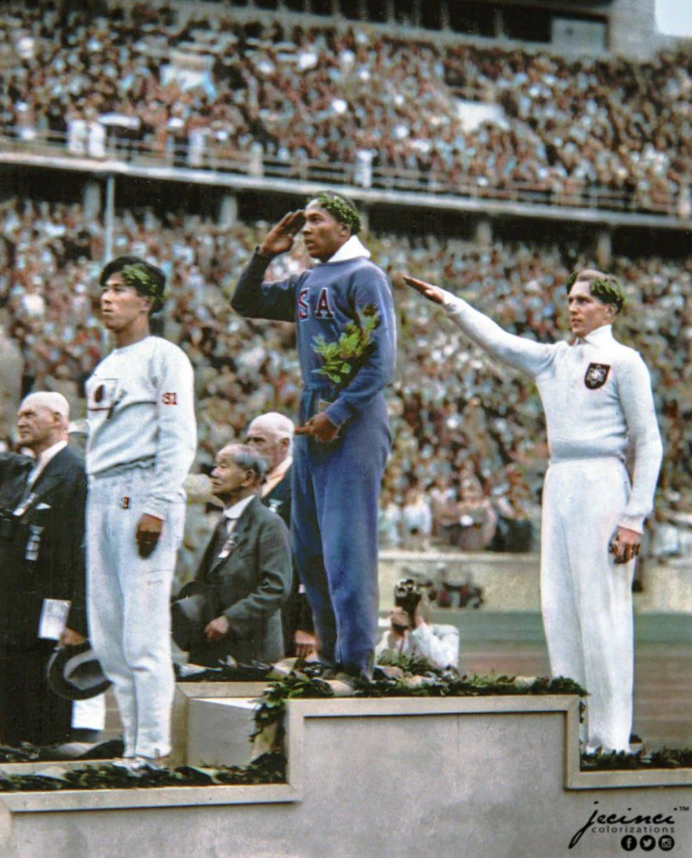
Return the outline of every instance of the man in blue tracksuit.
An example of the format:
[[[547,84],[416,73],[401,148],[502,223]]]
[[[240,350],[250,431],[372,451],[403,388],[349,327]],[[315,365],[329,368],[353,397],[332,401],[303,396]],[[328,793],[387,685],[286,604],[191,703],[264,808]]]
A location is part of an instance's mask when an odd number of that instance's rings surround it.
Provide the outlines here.
[[[236,311],[247,317],[296,322],[297,344],[304,386],[300,407],[300,426],[296,430],[293,473],[292,537],[297,566],[313,610],[321,662],[356,676],[370,676],[376,639],[378,599],[377,572],[377,519],[379,490],[391,441],[383,392],[392,377],[396,354],[396,333],[391,288],[383,271],[368,260],[370,255],[357,237],[361,219],[350,201],[332,192],[321,192],[304,210],[291,212],[271,229],[239,278],[231,304]],[[290,249],[299,230],[309,254],[321,264],[285,281],[264,282],[265,273],[273,257]]]

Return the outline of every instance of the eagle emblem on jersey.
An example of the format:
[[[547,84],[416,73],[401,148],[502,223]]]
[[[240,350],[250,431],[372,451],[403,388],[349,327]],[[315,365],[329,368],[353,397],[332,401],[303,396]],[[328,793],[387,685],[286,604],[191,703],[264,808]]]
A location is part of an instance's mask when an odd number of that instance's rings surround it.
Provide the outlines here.
[[[605,383],[608,377],[611,366],[609,365],[591,362],[588,367],[584,378],[584,382],[587,388],[592,390],[602,387]]]

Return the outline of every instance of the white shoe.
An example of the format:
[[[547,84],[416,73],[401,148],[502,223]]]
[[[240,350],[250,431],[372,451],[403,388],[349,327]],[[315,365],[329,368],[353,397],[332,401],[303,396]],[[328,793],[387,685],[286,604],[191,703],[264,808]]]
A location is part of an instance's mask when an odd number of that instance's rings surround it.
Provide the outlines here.
[[[152,758],[138,755],[133,757],[125,757],[112,760],[112,765],[134,773],[143,772],[147,769],[153,771],[167,771],[169,768],[169,757],[162,757]]]

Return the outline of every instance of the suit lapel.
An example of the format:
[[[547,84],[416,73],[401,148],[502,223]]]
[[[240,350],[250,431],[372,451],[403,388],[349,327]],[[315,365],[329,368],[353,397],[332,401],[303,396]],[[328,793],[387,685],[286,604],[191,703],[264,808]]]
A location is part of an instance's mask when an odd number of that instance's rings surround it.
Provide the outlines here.
[[[215,568],[223,562],[218,556],[224,543],[227,529],[227,521],[226,517],[222,515],[215,528],[213,534],[202,562],[202,567],[205,577],[211,573]]]
[[[30,490],[30,494],[34,496],[34,505],[38,502],[50,492],[52,488],[62,480],[65,473],[68,470],[72,454],[66,447],[54,456],[46,466],[36,480]]]

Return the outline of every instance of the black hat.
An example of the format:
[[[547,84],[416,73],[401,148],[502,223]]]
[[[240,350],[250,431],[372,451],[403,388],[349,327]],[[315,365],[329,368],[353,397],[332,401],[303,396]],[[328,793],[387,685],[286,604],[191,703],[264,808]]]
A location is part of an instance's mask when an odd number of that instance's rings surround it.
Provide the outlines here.
[[[205,625],[206,588],[199,582],[193,581],[185,585],[171,605],[171,628],[173,640],[180,649],[187,652],[204,642],[205,638],[203,632]]]
[[[63,646],[57,649],[48,661],[47,670],[47,682],[52,691],[62,698],[75,701],[89,699],[103,693],[111,684],[104,674],[100,663],[94,654],[89,641],[80,644]]]

